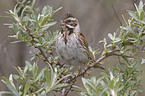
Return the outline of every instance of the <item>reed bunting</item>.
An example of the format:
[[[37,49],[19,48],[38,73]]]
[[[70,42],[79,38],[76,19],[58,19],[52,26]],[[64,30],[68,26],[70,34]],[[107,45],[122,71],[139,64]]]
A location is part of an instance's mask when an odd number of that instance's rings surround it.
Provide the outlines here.
[[[56,42],[56,52],[60,58],[61,58],[63,62],[69,65],[77,65],[75,64],[79,65],[88,63],[90,59],[90,56],[87,42],[85,38],[81,32],[79,23],[77,19],[71,14],[70,13],[66,13],[60,21],[61,21],[60,25],[61,29],[60,35],[61,35]]]

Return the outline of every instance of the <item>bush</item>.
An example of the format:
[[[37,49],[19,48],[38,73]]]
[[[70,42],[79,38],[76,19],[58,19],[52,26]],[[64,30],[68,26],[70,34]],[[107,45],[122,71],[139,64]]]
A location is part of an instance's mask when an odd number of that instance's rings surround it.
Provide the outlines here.
[[[50,32],[49,28],[57,23],[51,18],[57,11],[62,8],[55,9],[54,11],[52,6],[47,5],[43,7],[42,11],[38,8],[34,10],[34,7],[36,0],[29,1],[23,0],[22,1],[18,1],[13,11],[10,9],[8,13],[13,17],[7,17],[15,21],[11,24],[6,24],[14,30],[14,35],[10,36],[19,40],[12,43],[21,42],[27,42],[28,47],[34,47],[38,51],[31,51],[32,56],[31,60],[37,59],[37,61],[32,64],[28,61],[25,62],[26,64],[24,68],[16,67],[13,68],[17,70],[18,74],[10,74],[9,78],[3,77],[1,78],[3,83],[9,88],[9,92],[5,91],[1,91],[0,94],[6,93],[11,94],[15,96],[44,96],[48,95],[52,91],[56,92],[60,92],[63,96],[67,96],[70,91],[75,92],[75,88],[79,89],[78,93],[83,96],[134,96],[138,93],[141,92],[140,87],[142,79],[137,78],[142,75],[142,70],[139,70],[138,67],[145,63],[145,59],[138,57],[138,53],[144,52],[145,27],[144,12],[143,8],[144,4],[141,0],[138,7],[135,3],[136,11],[128,11],[130,17],[127,22],[125,20],[126,26],[121,26],[119,30],[113,34],[109,33],[108,36],[110,38],[111,42],[108,44],[105,38],[99,42],[102,42],[104,47],[103,51],[100,52],[89,47],[90,52],[93,56],[94,62],[91,62],[83,68],[78,69],[77,73],[69,72],[69,68],[63,64],[59,64],[59,58],[52,54],[54,48],[54,44],[56,40],[60,36],[58,31]],[[122,58],[119,63],[114,68],[110,68],[108,71],[109,74],[105,73],[100,73],[103,75],[100,78],[92,77],[89,79],[85,79],[83,76],[89,73],[90,69],[94,68],[98,65],[103,65],[103,60],[109,57],[114,55]],[[82,77],[82,82],[83,82],[85,89],[79,88],[81,87],[74,85],[78,77]],[[45,68],[39,69],[37,62],[38,60],[42,61],[48,64]],[[100,57],[96,59],[96,55],[100,55]]]

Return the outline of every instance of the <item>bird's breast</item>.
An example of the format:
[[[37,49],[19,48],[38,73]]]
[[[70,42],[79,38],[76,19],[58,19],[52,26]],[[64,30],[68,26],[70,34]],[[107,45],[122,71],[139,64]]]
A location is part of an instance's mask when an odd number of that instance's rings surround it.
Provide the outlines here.
[[[67,37],[67,41],[62,37],[59,38],[56,43],[56,50],[58,55],[65,63],[74,64],[80,64],[88,62],[89,59],[87,58],[89,57],[88,54],[88,50],[85,49],[83,45],[80,44],[82,44],[79,39],[82,39],[80,38],[79,38],[78,34],[71,34],[71,35]]]

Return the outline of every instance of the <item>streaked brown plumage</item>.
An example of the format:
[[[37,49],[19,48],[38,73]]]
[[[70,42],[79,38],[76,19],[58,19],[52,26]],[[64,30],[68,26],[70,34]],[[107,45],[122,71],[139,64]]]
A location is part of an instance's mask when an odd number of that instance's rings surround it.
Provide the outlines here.
[[[72,15],[73,14],[68,13],[63,16],[64,17],[60,20],[61,22],[60,24],[61,28],[60,37],[56,42],[56,51],[58,55],[62,60],[65,63],[69,65],[77,65],[75,64],[79,65],[88,63],[90,59],[89,51],[88,46],[88,44],[85,38],[81,32],[78,20]]]

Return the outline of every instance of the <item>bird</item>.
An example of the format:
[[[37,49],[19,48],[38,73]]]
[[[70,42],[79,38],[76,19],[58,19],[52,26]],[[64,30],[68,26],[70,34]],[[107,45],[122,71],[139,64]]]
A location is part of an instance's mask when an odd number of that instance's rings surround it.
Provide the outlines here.
[[[60,34],[60,37],[57,39],[55,44],[56,48],[56,52],[59,57],[62,61],[63,62],[66,64],[76,66],[76,65],[80,65],[87,64],[90,60],[91,59],[90,56],[88,45],[88,44],[84,36],[81,31],[79,21],[70,13],[66,13],[62,18],[60,21],[60,24],[61,30],[59,34]]]

